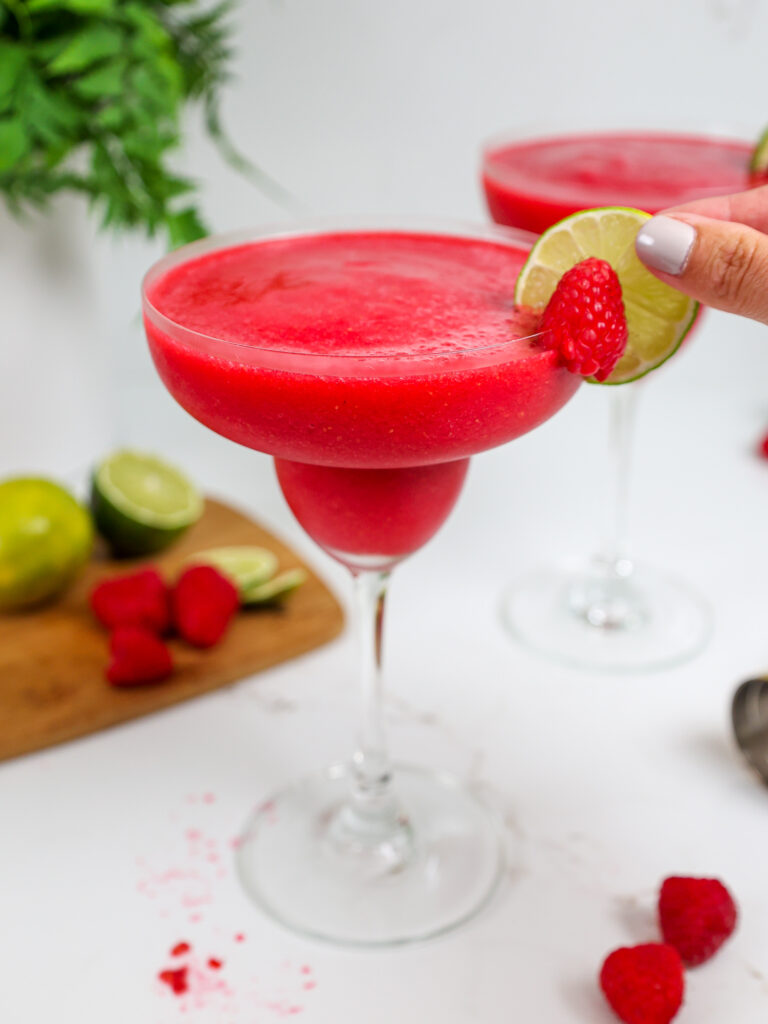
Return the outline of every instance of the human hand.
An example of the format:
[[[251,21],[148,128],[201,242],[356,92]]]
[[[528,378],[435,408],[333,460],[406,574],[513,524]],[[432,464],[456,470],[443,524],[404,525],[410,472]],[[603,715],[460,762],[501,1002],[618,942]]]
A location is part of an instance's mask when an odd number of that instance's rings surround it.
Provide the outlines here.
[[[638,256],[648,269],[665,282],[706,305],[768,323],[768,185],[733,195],[699,200],[666,210],[649,220],[638,233],[635,244]]]

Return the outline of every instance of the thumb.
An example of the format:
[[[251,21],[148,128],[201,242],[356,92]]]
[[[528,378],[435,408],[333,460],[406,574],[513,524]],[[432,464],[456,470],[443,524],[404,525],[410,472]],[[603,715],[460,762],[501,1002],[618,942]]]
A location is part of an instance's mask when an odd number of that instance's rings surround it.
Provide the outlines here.
[[[635,244],[637,255],[649,270],[666,283],[701,302],[718,309],[742,315],[768,324],[768,235],[739,223],[709,218],[686,212],[672,212],[653,217],[639,230]]]

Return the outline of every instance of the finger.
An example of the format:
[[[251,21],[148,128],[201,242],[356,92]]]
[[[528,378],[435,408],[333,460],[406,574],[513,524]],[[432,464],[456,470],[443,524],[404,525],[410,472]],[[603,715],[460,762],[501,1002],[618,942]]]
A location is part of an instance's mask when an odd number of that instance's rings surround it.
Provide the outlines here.
[[[768,235],[744,225],[705,217],[687,212],[675,212],[670,215],[659,215],[650,219],[638,233],[635,244],[638,256],[644,264],[662,280],[695,299],[715,308],[749,317],[768,324]]]
[[[737,222],[768,234],[768,185],[731,195],[706,198],[679,205],[662,211],[665,214],[691,213],[713,219]]]

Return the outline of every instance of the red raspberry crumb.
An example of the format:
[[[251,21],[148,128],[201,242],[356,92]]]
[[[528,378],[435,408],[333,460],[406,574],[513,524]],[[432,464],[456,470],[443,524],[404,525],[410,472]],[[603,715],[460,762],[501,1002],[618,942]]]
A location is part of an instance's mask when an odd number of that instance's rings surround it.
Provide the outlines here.
[[[221,969],[223,965],[223,961],[217,958],[211,957],[208,961],[208,967],[213,970],[217,970]]]
[[[619,1019],[627,1024],[668,1024],[675,1017],[683,1002],[684,986],[683,964],[677,951],[671,946],[654,943],[617,949],[609,955],[603,964],[599,979],[601,988],[609,1004]]]
[[[558,351],[567,368],[572,372],[603,381],[610,375],[625,350],[628,333],[620,283],[614,270],[607,261],[594,258],[589,258],[575,265],[562,276],[543,314],[540,325],[541,330],[550,334],[546,344]]]
[[[712,957],[733,932],[736,926],[738,914],[736,905],[729,891],[719,880],[702,878],[670,877],[663,882],[660,892],[658,905],[659,921],[664,941],[676,948],[687,967],[699,966]]]
[[[170,625],[170,611],[168,590],[164,581],[156,569],[149,568],[141,571],[104,580],[93,588],[90,595],[90,602],[93,613],[102,625],[111,630],[119,626],[130,625],[142,626],[158,634],[166,633]]]
[[[175,995],[180,995],[185,994],[188,990],[188,967],[183,967],[176,969],[167,969],[160,972],[158,976],[161,982],[169,986]]]
[[[193,646],[204,648],[213,646],[222,638],[240,605],[239,595],[236,587],[221,573],[213,567],[201,565],[188,568],[179,578],[171,594],[171,602],[174,623],[180,635]]]
[[[190,952],[191,948],[190,944],[183,941],[176,944],[171,951],[171,956],[176,957],[184,955]]]
[[[758,453],[764,457],[768,459],[768,434],[767,432],[760,441],[758,447]]]
[[[115,686],[127,686],[160,681],[171,675],[173,671],[173,662],[168,648],[154,633],[140,626],[119,626],[111,635],[110,644],[111,659],[106,671],[107,680]]]

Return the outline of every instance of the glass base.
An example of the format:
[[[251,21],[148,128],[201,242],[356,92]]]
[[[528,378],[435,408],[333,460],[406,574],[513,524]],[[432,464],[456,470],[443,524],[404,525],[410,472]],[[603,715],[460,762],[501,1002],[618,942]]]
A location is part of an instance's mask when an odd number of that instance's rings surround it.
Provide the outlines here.
[[[708,604],[685,584],[645,566],[619,562],[615,567],[596,561],[588,570],[568,575],[561,569],[539,570],[510,589],[503,597],[502,615],[505,625],[516,638],[535,651],[571,666],[608,671],[645,671],[670,667],[687,661],[703,649],[712,631],[712,616]]]
[[[274,919],[305,936],[353,946],[391,946],[425,939],[448,931],[472,917],[485,905],[501,878],[503,865],[501,825],[495,814],[468,790],[449,777],[410,767],[397,767],[393,784],[403,813],[391,842],[350,842],[344,823],[351,785],[349,768],[339,766],[299,782],[264,802],[249,820],[236,852],[238,872],[248,895]]]

